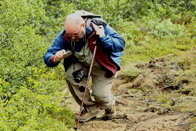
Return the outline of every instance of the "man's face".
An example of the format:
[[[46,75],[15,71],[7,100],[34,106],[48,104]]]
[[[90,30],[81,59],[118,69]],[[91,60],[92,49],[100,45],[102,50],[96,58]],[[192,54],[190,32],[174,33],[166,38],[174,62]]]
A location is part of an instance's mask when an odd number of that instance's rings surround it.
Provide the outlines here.
[[[79,41],[80,39],[84,37],[86,31],[85,26],[84,24],[81,24],[79,28],[72,31],[73,30],[68,31],[70,30],[66,30],[66,36],[70,38],[75,41]]]

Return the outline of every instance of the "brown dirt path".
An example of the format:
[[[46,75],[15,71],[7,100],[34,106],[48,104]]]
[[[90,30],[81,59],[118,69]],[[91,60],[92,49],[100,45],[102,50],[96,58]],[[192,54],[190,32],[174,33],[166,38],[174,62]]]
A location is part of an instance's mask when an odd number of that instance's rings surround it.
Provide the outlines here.
[[[79,128],[82,131],[187,131],[191,130],[189,125],[193,124],[193,120],[196,115],[194,111],[180,112],[163,106],[163,104],[157,103],[153,98],[154,95],[163,91],[162,89],[170,89],[170,87],[172,91],[174,86],[172,81],[174,75],[170,73],[168,75],[168,69],[176,74],[180,67],[169,64],[170,68],[168,68],[168,64],[165,59],[159,59],[153,60],[146,64],[141,65],[137,65],[138,68],[146,69],[144,70],[148,71],[139,75],[128,83],[124,76],[120,74],[118,78],[115,82],[113,88],[113,92],[116,97],[116,103],[117,115],[115,119],[106,121],[101,120],[101,116],[105,113],[101,110],[98,118],[81,124]],[[72,103],[67,106],[71,109],[77,114],[79,110],[79,106],[76,103],[71,96],[66,99],[66,103]],[[194,104],[196,104],[196,97],[191,97],[191,101]],[[192,104],[190,107],[195,108]],[[166,92],[169,94],[170,92]],[[190,98],[186,98],[189,100]]]
[[[145,99],[143,99],[144,93],[140,92],[136,93],[133,94],[128,92],[127,87],[128,89],[127,84],[120,84],[122,85],[118,88],[114,86],[114,93],[116,96],[116,102],[117,116],[116,118],[112,120],[106,121],[101,120],[101,116],[105,113],[101,110],[98,118],[88,122],[83,123],[82,122],[80,127],[78,128],[82,131],[185,131],[189,129],[190,119],[193,114],[189,113],[173,113],[175,112],[170,113],[164,112],[164,108],[158,107],[152,107],[154,108],[147,106],[149,105],[145,103]],[[72,97],[71,97],[66,100],[70,103],[71,103],[68,107],[74,111],[77,114],[79,110],[79,106],[75,103]],[[119,84],[124,82],[122,81],[124,80],[118,80],[115,82]]]

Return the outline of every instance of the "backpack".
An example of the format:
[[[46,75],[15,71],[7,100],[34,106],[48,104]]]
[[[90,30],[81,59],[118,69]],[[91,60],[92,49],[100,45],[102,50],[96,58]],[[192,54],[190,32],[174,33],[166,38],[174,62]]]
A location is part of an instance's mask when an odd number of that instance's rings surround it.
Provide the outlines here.
[[[101,18],[101,15],[97,15],[87,11],[81,11],[79,10],[75,12],[74,13],[81,16],[85,21],[87,26],[89,26],[91,22],[92,22],[97,25],[100,26],[98,25],[103,25],[107,23]]]

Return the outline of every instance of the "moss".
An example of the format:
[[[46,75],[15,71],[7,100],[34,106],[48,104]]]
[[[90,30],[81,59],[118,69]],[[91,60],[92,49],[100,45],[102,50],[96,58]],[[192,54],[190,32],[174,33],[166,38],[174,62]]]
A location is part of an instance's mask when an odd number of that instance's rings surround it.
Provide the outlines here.
[[[185,27],[184,35],[180,37],[175,39],[161,38],[154,37],[154,36],[150,34],[142,33],[138,35],[136,35],[131,31],[135,29],[131,29],[130,32],[133,36],[130,38],[133,44],[129,45],[129,40],[127,40],[128,44],[127,42],[128,46],[126,48],[124,55],[122,58],[122,64],[125,65],[126,65],[128,60],[130,62],[143,61],[148,61],[153,58],[160,57],[169,54],[175,54],[179,55],[183,51],[189,50],[195,46],[196,40],[194,39],[192,39],[192,35],[194,35],[194,27],[193,29],[194,22],[186,26]],[[195,58],[190,56],[189,56],[188,59]],[[133,27],[136,28],[141,28],[139,27]],[[185,61],[187,59],[184,59],[184,63]]]
[[[143,72],[144,71],[136,67],[138,63],[130,63],[128,64],[126,65],[128,66],[124,66],[120,74],[122,77],[123,75],[123,78],[127,81],[125,82],[129,82],[136,78],[137,76]]]

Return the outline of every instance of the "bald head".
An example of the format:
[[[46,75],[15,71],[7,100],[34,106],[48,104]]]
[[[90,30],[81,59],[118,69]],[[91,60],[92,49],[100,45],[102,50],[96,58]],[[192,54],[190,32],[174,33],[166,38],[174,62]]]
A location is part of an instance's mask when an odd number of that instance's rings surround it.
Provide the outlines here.
[[[64,27],[67,33],[72,34],[76,33],[81,29],[81,25],[84,24],[84,21],[82,17],[76,14],[71,14],[67,16],[64,24]]]

